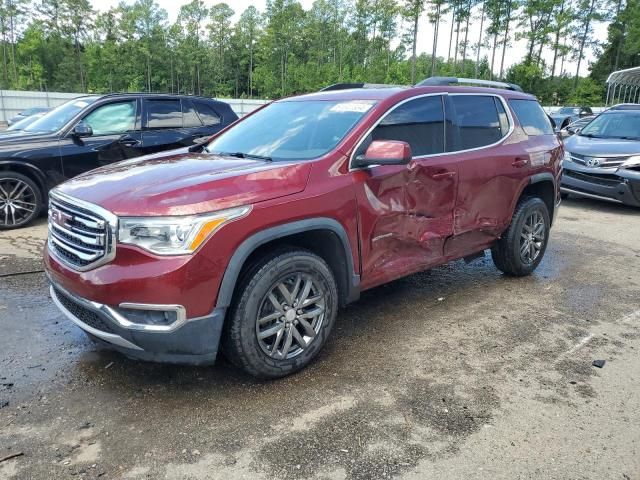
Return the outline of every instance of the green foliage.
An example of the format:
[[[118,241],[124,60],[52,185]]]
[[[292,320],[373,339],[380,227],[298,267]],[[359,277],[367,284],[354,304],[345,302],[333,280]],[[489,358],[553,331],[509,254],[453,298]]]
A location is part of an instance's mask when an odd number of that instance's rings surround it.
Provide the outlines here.
[[[600,0],[316,0],[310,10],[304,10],[298,0],[268,0],[263,13],[251,5],[243,12],[233,12],[234,3],[217,3],[193,0],[183,5],[175,22],[169,24],[167,13],[153,0],[133,0],[97,14],[88,0],[0,0],[0,41],[2,45],[1,88],[91,92],[146,91],[189,93],[220,97],[249,97],[272,98],[312,91],[336,82],[360,82],[410,84],[434,74],[487,78],[500,76],[513,39],[527,39],[527,57],[504,73],[507,80],[520,84],[546,103],[598,102],[602,94],[604,79],[614,65],[627,66],[640,61],[640,0],[619,1],[600,59],[594,64],[590,81],[556,74],[565,60],[583,58],[585,50],[594,47],[593,24],[605,15],[607,3]],[[418,37],[427,33],[417,29],[427,20],[436,31],[447,17],[447,31],[433,36],[430,54],[417,52]],[[434,57],[438,37],[449,39],[448,58]],[[480,37],[469,35],[470,25],[480,21],[483,25]],[[545,64],[543,52],[553,52],[553,65]]]

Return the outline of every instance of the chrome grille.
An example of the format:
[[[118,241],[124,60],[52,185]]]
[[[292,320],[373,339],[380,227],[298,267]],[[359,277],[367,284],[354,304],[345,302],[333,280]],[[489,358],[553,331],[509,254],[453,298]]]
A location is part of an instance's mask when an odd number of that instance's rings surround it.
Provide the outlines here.
[[[574,153],[570,153],[571,159],[575,162],[579,164],[596,168],[611,168],[618,167],[628,160],[629,156],[601,157],[588,156],[580,154]],[[590,165],[588,161],[593,159],[597,159],[598,163],[597,165]]]
[[[84,271],[94,268],[111,260],[115,253],[114,237],[115,231],[115,221],[113,216],[99,207],[51,192],[49,201],[48,236],[48,249],[55,257],[68,266],[76,270]]]

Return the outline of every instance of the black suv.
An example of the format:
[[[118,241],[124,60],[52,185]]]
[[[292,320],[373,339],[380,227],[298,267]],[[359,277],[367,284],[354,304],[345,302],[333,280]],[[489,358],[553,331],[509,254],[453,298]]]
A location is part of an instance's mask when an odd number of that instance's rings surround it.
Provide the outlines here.
[[[0,230],[17,228],[27,225],[41,212],[50,189],[65,180],[92,169],[122,160],[147,154],[188,146],[213,135],[236,120],[237,116],[228,104],[206,98],[177,95],[137,94],[110,94],[79,97],[59,106],[24,129],[0,139]]]

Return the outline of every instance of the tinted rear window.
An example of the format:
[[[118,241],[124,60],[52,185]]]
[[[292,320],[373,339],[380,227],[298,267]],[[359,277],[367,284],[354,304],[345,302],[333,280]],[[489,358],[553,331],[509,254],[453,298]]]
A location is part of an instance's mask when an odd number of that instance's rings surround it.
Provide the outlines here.
[[[516,115],[525,133],[532,136],[553,134],[553,128],[547,115],[537,101],[533,100],[511,99],[509,103]]]
[[[182,128],[182,112],[180,100],[175,100],[150,100],[146,101],[147,117],[147,129],[170,128]]]
[[[208,126],[212,125],[216,125],[220,123],[221,119],[217,112],[209,105],[203,102],[195,101],[193,102],[203,124]]]
[[[451,100],[455,108],[457,124],[459,132],[459,150],[465,150],[490,145],[496,143],[503,137],[502,126],[493,96],[467,95],[452,95]]]

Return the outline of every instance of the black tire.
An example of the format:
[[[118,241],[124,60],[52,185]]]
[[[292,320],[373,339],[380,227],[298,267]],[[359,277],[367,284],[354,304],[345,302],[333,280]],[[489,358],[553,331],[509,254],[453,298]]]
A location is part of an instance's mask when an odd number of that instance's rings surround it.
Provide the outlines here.
[[[39,216],[43,206],[43,195],[39,187],[33,180],[26,176],[12,171],[0,171],[0,230],[8,230],[20,228],[26,226]],[[9,210],[9,205],[7,200],[13,185],[20,185],[24,187],[24,191],[20,198],[11,199],[16,202],[13,210]],[[26,212],[24,208],[33,209],[32,211]]]
[[[501,237],[491,249],[493,261],[496,267],[507,275],[518,276],[525,276],[530,274],[537,268],[543,257],[548,243],[550,227],[550,218],[547,206],[543,200],[537,197],[524,197],[518,204],[513,215],[511,224]],[[532,240],[523,237],[530,234],[527,230],[529,225],[525,226],[525,222],[529,222],[533,218],[540,218],[543,223],[543,240],[535,243],[533,248],[538,254],[532,255],[529,247],[524,255],[520,252],[524,247],[524,241],[529,246]],[[539,242],[539,251],[537,246]]]
[[[279,378],[296,372],[311,362],[324,345],[335,322],[338,306],[338,290],[332,271],[323,259],[309,251],[292,247],[292,249],[275,251],[255,262],[242,277],[235,295],[233,304],[226,321],[222,339],[223,352],[229,361],[253,376],[265,379]],[[278,286],[283,285],[289,294],[296,293],[295,300],[300,301],[306,290],[307,281],[311,281],[311,288],[299,308],[287,309],[288,303],[295,304],[292,297],[288,301]],[[306,326],[311,326],[315,333],[306,344],[307,333]],[[258,334],[265,334],[276,330],[284,332],[260,339]],[[302,304],[321,296],[323,300],[308,306]],[[262,324],[257,321],[274,315],[279,317]],[[320,315],[311,319],[308,314],[323,310]],[[290,309],[297,318],[290,318]],[[270,293],[274,295],[275,303],[269,297]],[[303,348],[297,338],[306,343]],[[276,303],[280,305],[280,309],[276,309]],[[293,349],[285,351],[289,347]]]

